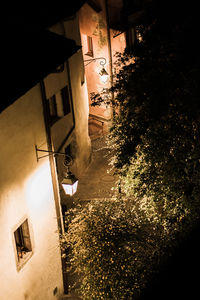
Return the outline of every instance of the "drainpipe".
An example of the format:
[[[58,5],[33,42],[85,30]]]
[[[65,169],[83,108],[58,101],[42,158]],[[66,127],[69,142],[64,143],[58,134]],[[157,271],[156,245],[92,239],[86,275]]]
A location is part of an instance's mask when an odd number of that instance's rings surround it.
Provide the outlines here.
[[[108,5],[108,0],[105,0],[105,4],[106,20],[107,39],[108,41],[108,50],[109,64],[110,82],[110,86],[112,89],[113,85],[113,70],[112,53],[112,47],[111,43],[110,28],[109,14]],[[111,103],[112,111],[111,113],[112,115],[113,120],[115,116],[115,111],[113,103],[114,103],[114,93],[115,92],[111,91]]]
[[[55,161],[53,155],[49,155],[49,159],[51,172],[52,182],[54,195],[56,212],[59,234],[63,234],[64,232],[64,228],[62,214],[60,202],[59,189],[58,183],[57,176]],[[43,80],[40,81],[40,86],[42,98],[43,111],[45,127],[47,143],[47,147],[50,152],[54,150],[52,145],[51,132],[50,124],[50,120],[49,116],[50,116],[49,108],[47,100],[46,93],[45,85]],[[62,273],[63,277],[63,281],[64,293],[68,294],[68,286],[65,267],[66,268],[65,262],[61,254]]]

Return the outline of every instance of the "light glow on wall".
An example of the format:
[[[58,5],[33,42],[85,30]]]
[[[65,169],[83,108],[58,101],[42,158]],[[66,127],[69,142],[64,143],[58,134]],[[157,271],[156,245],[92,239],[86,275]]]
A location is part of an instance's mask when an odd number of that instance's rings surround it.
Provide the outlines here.
[[[48,162],[45,162],[30,176],[26,184],[26,195],[28,204],[30,209],[34,209],[35,210],[43,208],[47,205],[52,198],[53,196],[53,191],[51,178],[51,174],[50,167]]]

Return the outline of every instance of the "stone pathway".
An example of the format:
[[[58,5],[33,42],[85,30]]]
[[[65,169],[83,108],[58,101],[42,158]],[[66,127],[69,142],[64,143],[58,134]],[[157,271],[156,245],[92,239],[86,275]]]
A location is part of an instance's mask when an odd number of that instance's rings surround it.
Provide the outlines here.
[[[74,201],[91,201],[100,199],[105,198],[111,198],[114,194],[113,186],[114,187],[116,186],[117,176],[112,173],[114,172],[107,172],[110,170],[109,161],[111,155],[105,141],[105,137],[104,136],[92,140],[92,160],[88,168],[85,173],[79,179],[79,183],[77,193],[73,196]]]

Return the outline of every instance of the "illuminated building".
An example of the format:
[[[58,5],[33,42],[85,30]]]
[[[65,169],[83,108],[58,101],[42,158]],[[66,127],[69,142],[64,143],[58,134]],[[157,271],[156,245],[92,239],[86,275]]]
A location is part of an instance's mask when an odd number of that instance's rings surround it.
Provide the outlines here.
[[[8,15],[8,22],[5,26],[5,35],[2,39],[3,50],[2,57],[5,63],[2,67],[2,90],[0,122],[0,141],[1,145],[0,166],[0,224],[1,228],[0,239],[0,278],[1,284],[0,299],[10,299],[14,300],[31,299],[43,300],[60,299],[67,288],[63,286],[63,278],[61,254],[59,243],[59,234],[63,229],[61,198],[63,197],[61,184],[63,168],[60,157],[49,155],[38,160],[36,151],[36,147],[50,151],[65,152],[73,156],[74,163],[72,167],[74,173],[78,176],[88,165],[90,158],[90,140],[88,136],[88,97],[86,85],[84,81],[83,62],[80,45],[79,26],[75,13],[80,7],[79,1],[74,1],[75,9],[71,10],[67,7],[52,7],[50,3],[48,8],[40,6],[39,14],[33,2],[29,3],[30,15],[28,10],[25,15],[18,2],[13,8],[4,8],[4,13]]]
[[[116,59],[115,56],[116,52],[123,52],[126,46],[125,31],[120,29],[116,29],[114,25],[119,22],[119,18],[123,5],[123,0],[102,0],[92,1],[88,0],[80,9],[79,14],[80,29],[83,49],[83,53],[85,64],[85,71],[88,89],[89,101],[91,105],[90,93],[95,92],[95,93],[99,92],[104,88],[112,86],[113,75],[114,71],[114,66],[113,64]],[[89,129],[90,135],[94,135],[97,133],[103,133],[107,132],[112,118],[112,108],[105,105],[95,107],[90,107]],[[109,76],[108,80],[103,81],[99,74],[102,68],[100,59],[88,64],[88,60],[98,58],[102,57],[107,61],[104,67]]]

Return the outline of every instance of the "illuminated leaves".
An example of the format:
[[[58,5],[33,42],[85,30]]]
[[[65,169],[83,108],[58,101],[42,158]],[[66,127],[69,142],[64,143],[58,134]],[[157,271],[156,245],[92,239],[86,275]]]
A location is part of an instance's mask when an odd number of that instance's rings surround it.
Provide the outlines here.
[[[185,221],[185,216],[198,218],[199,213],[200,171],[200,68],[199,56],[184,38],[186,32],[193,27],[192,33],[197,29],[191,25],[195,20],[183,17],[178,18],[174,10],[168,12],[174,16],[173,18],[167,17],[167,22],[163,13],[168,7],[163,8],[159,6],[152,10],[143,24],[136,25],[136,30],[142,38],[135,43],[131,53],[117,53],[113,87],[93,96],[93,105],[97,105],[102,103],[111,104],[115,111],[115,117],[110,132],[109,139],[113,149],[112,166],[121,176],[123,194],[130,197],[136,197],[141,201],[147,198],[156,203],[167,218],[174,223],[174,219]],[[114,101],[110,96],[112,90],[114,94]],[[187,7],[185,12],[181,12],[188,14]],[[191,54],[188,60],[188,53]]]
[[[150,222],[141,209],[136,209],[135,201],[131,200],[121,200],[114,199],[110,200],[101,200],[90,203],[85,206],[71,210],[65,220],[71,219],[65,238],[67,245],[71,249],[70,262],[70,266],[75,272],[79,274],[81,283],[81,293],[84,299],[132,299],[132,296],[139,293],[151,275],[158,260],[162,245],[165,237],[160,235],[158,240],[157,231],[159,226],[158,222]]]
[[[126,53],[118,55],[115,70],[114,83],[111,89],[105,89],[99,94],[92,94],[93,105],[110,104],[115,111],[115,115],[109,136],[110,148],[113,152],[111,164],[120,177],[121,194],[120,200],[102,201],[91,203],[80,209],[73,210],[73,215],[66,238],[72,252],[71,265],[81,276],[81,290],[84,299],[130,299],[142,289],[154,269],[162,259],[167,247],[172,244],[199,218],[200,169],[200,72],[199,49],[197,43],[198,30],[193,25],[193,19],[188,16],[188,4],[186,8],[186,15],[182,16],[179,12],[180,7],[176,10],[165,3],[156,1],[159,10],[152,9],[152,14],[161,9],[156,17],[151,15],[143,24],[136,28],[142,38],[139,43],[135,43],[132,55]],[[196,47],[191,47],[190,41],[194,42]],[[192,34],[193,39],[186,38]],[[114,99],[110,96],[114,94]]]

